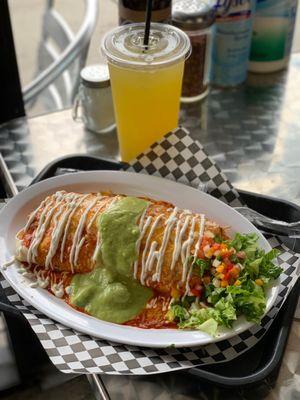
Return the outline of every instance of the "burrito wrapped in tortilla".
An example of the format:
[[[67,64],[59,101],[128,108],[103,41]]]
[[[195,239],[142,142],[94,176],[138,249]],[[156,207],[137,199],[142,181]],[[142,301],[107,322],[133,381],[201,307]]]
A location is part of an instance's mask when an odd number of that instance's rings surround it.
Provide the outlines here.
[[[213,257],[214,252],[220,251],[220,241],[227,239],[223,229],[217,224],[206,219],[205,215],[181,209],[167,202],[109,193],[92,193],[86,194],[60,191],[45,198],[29,216],[26,224],[17,235],[16,258],[34,274],[39,285],[61,298],[77,309],[96,317],[107,321],[145,327],[158,327],[175,326],[173,321],[166,317],[171,304],[179,299],[201,299],[206,275],[207,262],[198,262]]]

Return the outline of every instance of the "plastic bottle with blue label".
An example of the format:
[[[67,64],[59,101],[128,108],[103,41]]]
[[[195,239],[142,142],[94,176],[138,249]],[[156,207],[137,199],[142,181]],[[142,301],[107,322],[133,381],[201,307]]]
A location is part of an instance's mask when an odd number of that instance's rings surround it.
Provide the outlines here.
[[[258,0],[256,12],[253,25],[253,32],[250,56],[249,70],[253,72],[264,73],[277,71],[285,67],[288,63],[290,55],[294,30],[297,5],[297,0]]]
[[[247,76],[248,63],[250,50],[252,31],[253,16],[255,8],[255,0],[217,0],[217,18],[215,26],[215,33],[213,47],[212,58],[211,81],[214,85],[226,87],[235,86],[244,82]]]

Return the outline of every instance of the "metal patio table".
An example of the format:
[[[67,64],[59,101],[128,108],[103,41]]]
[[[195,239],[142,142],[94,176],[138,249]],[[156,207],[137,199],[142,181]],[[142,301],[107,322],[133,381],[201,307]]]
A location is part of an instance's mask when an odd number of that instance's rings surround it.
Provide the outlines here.
[[[300,204],[300,55],[294,53],[290,65],[289,70],[267,75],[250,75],[246,84],[234,89],[213,89],[207,99],[201,102],[190,104],[182,104],[180,119],[183,126],[190,130],[192,137],[199,140],[237,188],[282,198]],[[101,135],[85,131],[81,125],[73,122],[70,109],[29,119],[22,117],[0,127],[0,151],[19,191],[28,185],[37,172],[49,162],[58,157],[76,153],[101,156],[108,158],[118,158],[118,152],[116,131]],[[251,398],[251,392],[226,391],[203,384],[191,378],[187,386],[184,375],[165,374],[161,375],[135,377],[119,376],[102,376],[103,381],[111,399],[188,399],[211,398],[234,399]],[[300,363],[299,359],[300,347],[300,319],[296,315],[276,386],[274,389],[263,388],[261,394],[269,392],[268,399],[285,398],[286,400],[299,398]],[[93,381],[93,388],[99,399],[99,386]],[[64,384],[60,391],[64,394]]]

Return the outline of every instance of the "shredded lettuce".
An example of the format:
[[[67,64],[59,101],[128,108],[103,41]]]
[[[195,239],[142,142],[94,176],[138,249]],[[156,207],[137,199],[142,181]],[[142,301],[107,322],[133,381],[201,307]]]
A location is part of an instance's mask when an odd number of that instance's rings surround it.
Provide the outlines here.
[[[251,279],[262,278],[271,278],[275,279],[278,278],[282,271],[282,268],[274,263],[273,261],[280,253],[277,249],[273,249],[267,253],[264,252],[264,250],[260,249],[257,243],[258,239],[258,235],[254,233],[244,235],[237,233],[232,241],[229,243],[231,247],[234,247],[236,251],[245,251],[246,257],[244,263],[245,269],[249,274]]]
[[[205,285],[204,297],[207,307],[202,307],[198,304],[194,303],[195,297],[187,297],[182,301],[172,305],[167,314],[167,318],[178,323],[178,327],[182,329],[197,329],[216,337],[217,331],[219,326],[230,328],[239,315],[244,315],[248,321],[259,322],[266,309],[266,300],[264,288],[271,280],[278,278],[283,269],[272,261],[278,256],[279,250],[273,249],[267,253],[258,247],[258,236],[254,233],[244,235],[237,233],[233,240],[224,242],[230,247],[233,247],[237,253],[241,251],[245,252],[245,257],[239,257],[239,254],[234,254],[232,261],[239,264],[241,271],[236,284],[225,287],[216,287],[211,283]],[[197,259],[193,267],[199,269],[199,275],[202,277],[206,271],[210,269],[210,261]],[[255,283],[258,278],[260,280],[260,284]]]
[[[168,320],[173,321],[179,322],[180,325],[182,323],[189,318],[189,314],[186,308],[185,307],[178,304],[173,304],[175,305],[172,305],[166,316]]]
[[[233,322],[237,319],[236,311],[232,297],[230,295],[225,298],[221,298],[215,305],[214,312],[215,310],[214,316],[217,322],[221,325],[227,327],[231,327]]]
[[[280,254],[279,250],[275,249],[271,250],[271,251],[264,255],[259,267],[260,268],[259,272],[262,277],[271,278],[275,279],[278,278],[283,270],[281,267],[273,263],[273,260]]]
[[[236,249],[236,251],[239,251],[248,249],[249,252],[254,245],[257,249],[256,243],[258,239],[258,235],[254,233],[246,234],[244,234],[236,233],[234,238],[233,240],[229,242],[230,246]]]
[[[235,286],[228,286],[227,291],[232,297],[234,306],[239,314],[244,314],[248,321],[252,321],[258,323],[260,319],[264,313],[266,308],[266,301],[263,289],[259,286],[254,283],[253,284],[252,290],[247,290],[241,287]]]
[[[220,299],[214,308],[209,307],[201,308],[191,306],[189,311],[179,304],[173,305],[171,307],[167,314],[167,318],[172,321],[178,322],[178,327],[182,329],[192,328],[200,330],[210,334],[210,335],[215,336],[219,325],[227,327],[231,327],[233,322],[237,318],[234,306],[232,300],[228,299]]]

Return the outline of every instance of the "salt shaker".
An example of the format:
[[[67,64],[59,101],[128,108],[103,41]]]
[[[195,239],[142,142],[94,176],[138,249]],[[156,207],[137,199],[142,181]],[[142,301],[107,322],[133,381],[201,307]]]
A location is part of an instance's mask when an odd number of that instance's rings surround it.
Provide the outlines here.
[[[211,56],[212,34],[212,28],[216,17],[215,2],[210,0],[174,0],[172,11],[172,23],[176,26],[184,31],[189,36],[192,47],[192,52],[190,57],[186,60],[183,81],[182,96],[181,100],[184,102],[190,102],[197,101],[205,97],[208,93],[208,85]]]
[[[86,67],[81,70],[80,76],[81,80],[77,96],[76,95],[72,114],[74,121],[83,123],[88,130],[98,133],[105,133],[111,130],[115,125],[112,95],[110,81],[108,66],[104,64],[86,66]]]

